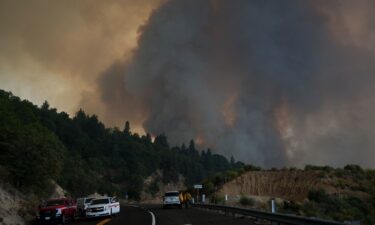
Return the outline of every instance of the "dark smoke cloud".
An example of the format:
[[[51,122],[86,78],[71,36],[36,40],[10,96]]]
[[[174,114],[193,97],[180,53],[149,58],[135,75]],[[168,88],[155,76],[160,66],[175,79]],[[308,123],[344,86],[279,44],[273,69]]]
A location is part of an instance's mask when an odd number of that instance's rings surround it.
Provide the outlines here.
[[[264,166],[302,165],[309,163],[339,166],[348,163],[356,163],[369,167],[375,167],[371,160],[375,155],[375,141],[371,138],[375,135],[374,80],[374,16],[369,9],[374,9],[375,3],[371,1],[314,1],[256,1],[240,0],[234,1],[170,0],[153,13],[147,23],[140,30],[138,45],[131,60],[120,64],[120,71],[107,71],[100,82],[105,86],[103,96],[109,103],[114,85],[105,80],[125,76],[124,86],[115,105],[126,99],[123,104],[127,109],[123,112],[129,116],[142,112],[144,116],[143,123],[145,130],[154,134],[167,133],[172,144],[180,144],[194,138],[203,147],[209,147],[228,156],[233,155],[239,160]]]

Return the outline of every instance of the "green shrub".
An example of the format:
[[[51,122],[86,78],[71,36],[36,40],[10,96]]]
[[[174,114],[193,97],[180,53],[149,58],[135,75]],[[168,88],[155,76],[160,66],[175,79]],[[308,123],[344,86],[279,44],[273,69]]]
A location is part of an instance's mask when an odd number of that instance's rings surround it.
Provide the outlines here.
[[[252,165],[245,165],[244,168],[245,171],[259,171],[262,169],[260,167]]]
[[[344,189],[346,186],[343,180],[340,179],[336,181],[338,182],[335,183],[335,187],[339,188]]]
[[[244,206],[254,206],[255,204],[255,200],[251,198],[249,198],[245,196],[241,196],[241,197],[239,201],[240,204]]]
[[[339,170],[338,168],[335,172],[335,175],[340,178],[344,178],[346,174],[344,170],[339,168]]]
[[[238,173],[236,171],[230,170],[226,172],[225,175],[226,179],[228,180],[232,180],[236,178],[237,176],[238,178]]]
[[[215,204],[224,204],[225,200],[223,196],[213,195],[212,197],[211,195],[210,202],[210,203]]]
[[[306,165],[304,170],[307,171],[316,170],[320,170],[320,167],[318,166],[310,165]]]
[[[348,164],[350,165],[346,165],[344,168],[344,170],[353,171],[351,172],[360,173],[364,173],[364,170],[358,165]]]
[[[206,182],[208,183],[204,183],[203,186],[203,192],[206,194],[210,194],[214,192],[215,188],[214,184],[211,182]]]
[[[297,214],[299,214],[299,211],[302,209],[300,204],[299,204],[294,201],[289,201],[291,202],[284,202],[283,206],[282,207],[283,211],[287,212],[291,212]]]
[[[317,190],[315,190],[309,191],[308,195],[308,199],[311,201],[314,201],[318,203],[326,202],[330,197],[326,194],[325,190],[321,189]]]

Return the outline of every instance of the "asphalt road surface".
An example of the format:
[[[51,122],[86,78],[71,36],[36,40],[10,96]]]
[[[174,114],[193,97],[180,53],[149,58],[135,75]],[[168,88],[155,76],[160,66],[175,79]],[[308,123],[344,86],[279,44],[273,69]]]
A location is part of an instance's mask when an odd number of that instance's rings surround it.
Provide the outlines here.
[[[66,225],[152,225],[152,218],[149,212],[144,209],[138,207],[121,205],[120,213],[115,216],[111,217],[105,217],[85,219],[80,219]]]
[[[232,216],[199,209],[190,208],[186,209],[173,208],[169,209],[162,209],[161,205],[144,205],[140,207],[128,206],[122,205],[120,214],[114,217],[108,217],[86,220],[79,220],[69,224],[76,225],[248,225],[254,224],[251,220],[244,218],[236,218]],[[155,219],[153,221],[153,214]]]

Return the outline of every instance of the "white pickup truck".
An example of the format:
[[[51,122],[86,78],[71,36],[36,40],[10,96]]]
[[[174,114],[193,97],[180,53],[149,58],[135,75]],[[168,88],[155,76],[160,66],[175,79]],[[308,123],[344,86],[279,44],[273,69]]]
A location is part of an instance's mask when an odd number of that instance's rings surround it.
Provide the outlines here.
[[[108,197],[104,197],[102,198],[97,198],[92,200],[86,210],[86,217],[92,217],[111,216],[120,213],[120,205],[116,198]]]

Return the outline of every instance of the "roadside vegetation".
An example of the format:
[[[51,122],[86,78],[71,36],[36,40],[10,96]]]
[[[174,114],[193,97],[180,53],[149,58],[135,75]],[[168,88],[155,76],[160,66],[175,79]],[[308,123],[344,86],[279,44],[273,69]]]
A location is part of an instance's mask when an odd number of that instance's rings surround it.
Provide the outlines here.
[[[307,165],[302,169],[293,168],[271,169],[267,170],[252,166],[246,166],[230,171],[219,173],[204,181],[204,193],[209,196],[214,196],[213,200],[215,200],[221,204],[229,204],[224,201],[223,196],[217,194],[221,188],[237,178],[248,173],[259,173],[259,176],[265,176],[268,174],[279,174],[283,176],[289,173],[289,178],[302,179],[291,175],[297,172],[304,176],[309,176],[314,172],[318,184],[309,186],[310,189],[303,198],[297,200],[282,196],[281,193],[275,193],[277,196],[263,196],[268,198],[276,197],[283,198],[283,201],[279,202],[277,206],[278,212],[298,215],[312,217],[328,219],[339,221],[359,221],[365,225],[370,225],[375,224],[375,170],[371,169],[364,169],[357,165],[348,165],[343,168],[334,168],[327,166],[321,166]],[[270,210],[270,206],[269,201],[265,204],[241,193],[234,204],[241,207],[252,207],[261,208],[264,210]],[[238,183],[232,183],[231,186],[236,185],[241,185]],[[279,177],[281,182],[285,177]],[[276,184],[266,183],[271,186]],[[302,187],[294,187],[299,189]]]
[[[240,200],[239,201],[240,204],[244,206],[249,206],[251,207],[255,205],[255,200],[251,198],[245,196],[241,196]]]
[[[361,221],[361,224],[375,224],[375,170],[369,169],[363,169],[357,165],[348,165],[343,168],[334,169],[330,167],[317,167],[311,168],[311,166],[304,169],[313,169],[320,172],[323,179],[329,179],[333,184],[337,191],[334,193],[330,193],[324,189],[311,190],[308,195],[308,202],[306,202],[296,211],[301,211],[304,215],[343,221],[353,221],[351,220]]]

